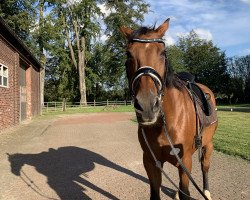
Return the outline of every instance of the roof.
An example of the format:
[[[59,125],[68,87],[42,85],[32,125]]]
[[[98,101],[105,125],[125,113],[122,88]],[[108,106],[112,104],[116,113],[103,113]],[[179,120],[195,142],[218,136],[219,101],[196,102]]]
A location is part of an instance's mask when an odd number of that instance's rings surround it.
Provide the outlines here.
[[[15,33],[6,23],[3,19],[3,18],[0,17],[0,35],[2,35],[8,42],[9,43],[24,57],[30,62],[35,66],[33,67],[39,68],[43,68],[41,64],[31,52],[29,49],[21,40]]]

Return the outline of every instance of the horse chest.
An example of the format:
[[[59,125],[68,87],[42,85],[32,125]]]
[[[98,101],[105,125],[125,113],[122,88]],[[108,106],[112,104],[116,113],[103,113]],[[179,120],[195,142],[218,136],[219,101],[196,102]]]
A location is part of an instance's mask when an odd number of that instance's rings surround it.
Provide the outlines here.
[[[171,148],[168,142],[166,137],[162,133],[158,139],[161,153],[159,159],[162,162],[168,162],[174,165],[178,164],[177,163],[177,160],[174,154],[175,153],[179,155],[181,158],[183,155],[183,144],[181,143],[179,143],[178,139],[175,137],[173,137],[174,149]]]
[[[148,131],[146,132],[147,140],[149,144],[150,147],[158,160],[162,162],[162,163],[167,162],[172,163],[170,164],[176,165],[177,163],[177,161],[174,155],[174,150],[181,158],[183,154],[183,144],[179,143],[176,143],[176,137],[173,137],[174,147],[176,148],[172,149],[171,148],[166,137],[163,133],[163,132],[158,130],[158,132],[156,131],[153,133],[152,133]],[[145,140],[142,136],[142,134],[139,130],[139,141],[141,145],[143,152],[147,154],[148,155],[150,155],[150,151],[148,146],[147,145]]]

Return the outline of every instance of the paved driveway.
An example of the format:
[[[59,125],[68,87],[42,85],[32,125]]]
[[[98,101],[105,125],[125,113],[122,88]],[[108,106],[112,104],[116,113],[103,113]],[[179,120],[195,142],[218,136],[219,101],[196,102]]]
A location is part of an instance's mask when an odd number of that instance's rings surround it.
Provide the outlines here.
[[[53,199],[74,200],[79,199],[83,200],[94,199],[126,199],[131,200],[138,199],[142,200],[149,199],[149,187],[147,177],[142,164],[142,153],[137,138],[137,125],[129,119],[134,117],[133,113],[102,113],[98,114],[87,114],[77,115],[48,119],[36,119],[29,123],[23,124],[10,130],[5,132],[0,135],[0,199],[7,200],[40,200]],[[229,200],[250,199],[250,167],[249,163],[243,160],[215,152],[213,157],[210,175],[210,184],[212,196],[214,200]],[[161,195],[163,199],[172,199],[174,192],[173,187],[164,178]],[[200,166],[197,160],[197,155],[194,155],[193,168],[192,174],[201,186],[202,181],[201,178]],[[171,177],[177,182],[177,169],[166,163],[164,167]],[[191,189],[192,196],[196,198],[201,198],[192,186]]]

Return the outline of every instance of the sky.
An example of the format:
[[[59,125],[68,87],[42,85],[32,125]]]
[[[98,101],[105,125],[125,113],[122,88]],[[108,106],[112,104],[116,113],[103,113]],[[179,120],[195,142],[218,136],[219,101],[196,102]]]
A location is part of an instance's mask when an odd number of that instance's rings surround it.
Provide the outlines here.
[[[238,56],[242,56],[250,54],[250,0],[144,0],[150,4],[150,12],[145,17],[144,26],[160,25],[162,23],[168,18],[170,18],[170,27],[165,36],[167,44],[170,45],[174,44],[178,41],[178,37],[187,34],[193,29],[202,39],[212,40],[215,45],[225,52],[228,57]]]

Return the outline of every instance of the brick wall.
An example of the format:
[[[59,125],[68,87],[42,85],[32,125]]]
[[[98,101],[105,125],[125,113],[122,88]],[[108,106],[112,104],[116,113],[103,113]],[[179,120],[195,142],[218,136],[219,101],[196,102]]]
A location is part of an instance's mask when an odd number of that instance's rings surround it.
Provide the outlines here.
[[[16,124],[19,123],[19,92],[20,94],[19,87],[19,56],[0,36],[0,63],[5,65],[8,69],[9,78],[8,81],[8,87],[6,88],[0,86],[0,131],[6,128]]]
[[[9,78],[8,82],[9,84],[7,88],[1,87],[0,85],[0,132],[6,128],[18,124],[20,121],[20,83],[19,79],[20,55],[16,52],[14,48],[7,43],[0,35],[0,63],[5,65],[8,69]],[[26,115],[28,119],[29,119],[38,114],[40,114],[40,78],[39,71],[35,67],[30,64],[27,64],[26,77],[26,102],[27,100],[26,107]]]
[[[27,118],[33,118],[31,117],[40,114],[40,80],[39,71],[34,68],[35,67],[30,66],[29,67],[26,72],[26,80],[27,98]]]

